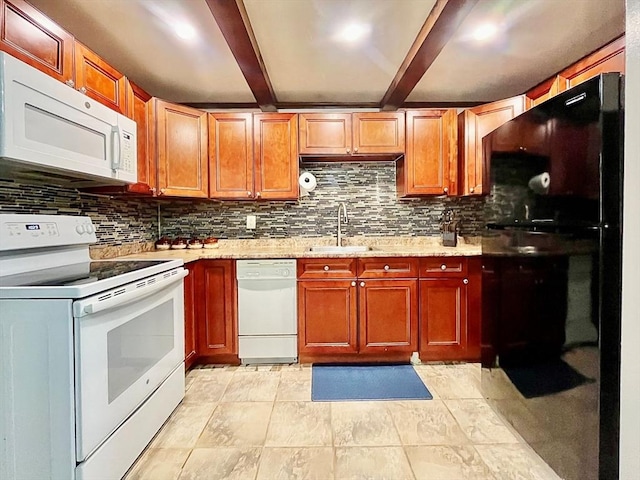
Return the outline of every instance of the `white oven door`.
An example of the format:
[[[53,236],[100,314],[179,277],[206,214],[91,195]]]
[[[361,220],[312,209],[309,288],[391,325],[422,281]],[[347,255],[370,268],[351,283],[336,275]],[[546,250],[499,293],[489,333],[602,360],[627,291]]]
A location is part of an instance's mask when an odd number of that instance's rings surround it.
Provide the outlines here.
[[[76,420],[77,460],[82,461],[140,406],[159,385],[182,363],[184,356],[184,312],[183,279],[188,273],[183,267],[74,302],[75,357],[76,367]]]

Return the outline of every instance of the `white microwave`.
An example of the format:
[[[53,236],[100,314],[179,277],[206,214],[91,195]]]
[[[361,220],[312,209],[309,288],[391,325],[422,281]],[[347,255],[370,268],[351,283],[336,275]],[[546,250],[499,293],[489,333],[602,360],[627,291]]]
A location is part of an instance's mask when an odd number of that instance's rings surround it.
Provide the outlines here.
[[[137,182],[137,127],[135,122],[7,54],[0,51],[0,178],[26,183],[32,182],[54,184],[75,187],[130,183]]]

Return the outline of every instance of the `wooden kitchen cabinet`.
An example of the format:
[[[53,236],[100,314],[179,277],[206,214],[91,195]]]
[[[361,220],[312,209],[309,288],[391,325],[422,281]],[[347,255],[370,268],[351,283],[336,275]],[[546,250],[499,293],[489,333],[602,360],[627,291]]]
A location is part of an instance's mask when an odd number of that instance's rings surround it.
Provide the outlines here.
[[[185,369],[190,369],[197,357],[197,344],[196,307],[197,301],[196,292],[198,288],[196,277],[200,270],[198,268],[198,262],[185,263],[185,268],[190,272],[184,279],[184,289],[185,333]]]
[[[122,114],[126,114],[126,79],[124,75],[116,70],[95,53],[76,40],[75,45],[75,88],[89,97]]]
[[[358,352],[357,335],[357,292],[354,280],[337,279],[339,280],[298,280],[298,347],[299,355],[324,355],[353,354]]]
[[[276,200],[294,200],[298,198],[298,193],[297,118],[296,114],[267,113],[263,114],[237,113],[213,114],[209,115],[209,143],[210,175],[209,193],[211,198],[223,199]]]
[[[324,259],[301,259],[298,263],[298,294],[299,354],[303,361],[311,360],[315,361],[360,360],[374,357],[378,360],[408,358],[412,352],[417,350],[418,334],[417,260],[402,258],[370,258],[364,259],[328,258]]]
[[[389,155],[395,158],[403,153],[405,149],[405,121],[403,112],[371,112],[369,113],[345,113],[341,114],[305,113],[299,115],[300,129],[300,144],[299,151],[300,155],[319,156],[348,156]]]
[[[548,99],[601,73],[616,72],[625,73],[625,36],[623,35],[564,69],[556,75],[546,80],[530,90],[526,94],[529,100],[529,108],[537,105]]]
[[[173,196],[207,198],[209,181],[208,172],[208,140],[207,113],[196,109],[174,104],[155,98],[152,101],[150,145],[152,149],[151,156],[157,160],[157,183],[159,196]]]
[[[23,0],[0,0],[0,49],[54,78],[65,83],[74,82],[74,37],[29,4]]]
[[[201,270],[196,278],[196,318],[197,353],[200,361],[214,363],[238,363],[237,330],[237,290],[235,284],[235,260],[199,260],[199,266]]]
[[[483,154],[482,139],[489,133],[516,116],[525,111],[527,100],[525,95],[518,96],[468,109],[458,115],[458,154],[459,188],[458,195],[479,195],[489,193],[489,179],[485,178],[487,170]]]
[[[426,259],[421,259],[419,287],[420,331],[419,349],[421,361],[452,360],[465,360],[476,361],[480,358],[481,278],[481,266],[479,258],[434,257]]]
[[[417,351],[418,339],[418,302],[417,291],[418,283],[417,279],[369,280],[359,280],[358,284],[359,306],[358,310],[359,322],[359,352],[380,354],[393,353],[410,353]]]
[[[406,150],[404,158],[397,161],[396,170],[397,194],[401,197],[405,197],[425,195],[451,195],[457,193],[457,162],[456,149],[457,139],[455,110],[422,110],[422,111],[406,111]]]
[[[256,199],[269,200],[297,200],[299,195],[298,179],[299,175],[298,144],[298,115],[286,113],[261,113],[253,115],[254,147],[254,195]]]

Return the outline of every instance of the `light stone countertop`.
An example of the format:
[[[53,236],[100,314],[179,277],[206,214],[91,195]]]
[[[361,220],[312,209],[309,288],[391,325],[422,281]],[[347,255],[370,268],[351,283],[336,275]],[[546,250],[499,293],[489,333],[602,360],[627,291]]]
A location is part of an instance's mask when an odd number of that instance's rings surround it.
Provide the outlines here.
[[[432,236],[430,237],[347,237],[343,239],[343,246],[364,245],[373,249],[363,252],[309,252],[311,246],[335,245],[335,238],[330,237],[316,238],[303,237],[286,239],[260,239],[218,240],[219,247],[214,249],[157,250],[134,253],[127,251],[113,255],[92,254],[92,258],[106,257],[149,259],[182,259],[186,263],[202,259],[248,259],[271,258],[292,258],[401,257],[456,256],[477,256],[482,254],[479,238],[468,238],[458,237],[458,247],[444,247],[440,237]]]

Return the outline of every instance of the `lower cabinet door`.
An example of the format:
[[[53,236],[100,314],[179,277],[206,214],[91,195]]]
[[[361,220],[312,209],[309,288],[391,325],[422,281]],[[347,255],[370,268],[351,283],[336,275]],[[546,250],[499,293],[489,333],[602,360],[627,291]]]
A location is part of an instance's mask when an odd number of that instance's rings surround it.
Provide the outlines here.
[[[422,361],[435,360],[446,360],[461,359],[467,357],[468,330],[467,285],[462,278],[445,279],[441,278],[420,279],[420,356]]]
[[[198,356],[237,355],[236,297],[234,260],[200,260],[201,269],[199,286],[196,290],[197,334]]]
[[[298,336],[299,354],[340,354],[357,352],[357,299],[355,282],[351,280],[318,280],[314,281],[298,281]]]
[[[417,351],[418,341],[418,317],[417,280],[359,280],[358,286],[359,292],[359,318],[360,328],[359,349],[360,353],[410,352]]]

